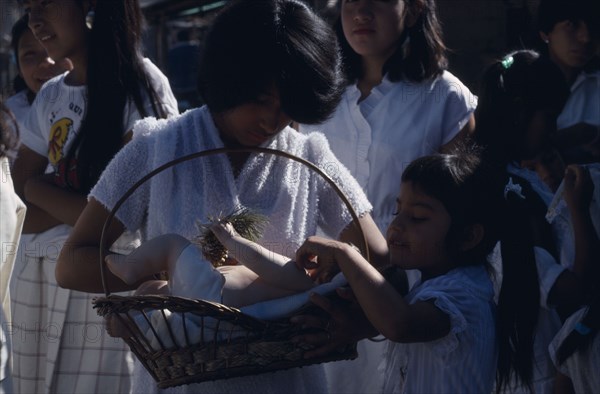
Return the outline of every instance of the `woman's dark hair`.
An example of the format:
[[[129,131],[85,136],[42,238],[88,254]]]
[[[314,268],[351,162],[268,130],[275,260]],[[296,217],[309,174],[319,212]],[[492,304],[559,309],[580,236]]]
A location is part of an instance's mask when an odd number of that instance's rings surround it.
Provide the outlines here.
[[[11,156],[17,146],[18,136],[14,133],[18,133],[18,126],[16,120],[10,111],[0,99],[0,158],[7,156]],[[13,125],[12,129],[9,125],[9,121]]]
[[[274,84],[278,90],[283,112],[297,122],[311,124],[321,123],[331,115],[339,103],[345,84],[341,70],[339,50],[335,37],[329,26],[303,3],[296,0],[237,0],[224,9],[216,19],[207,36],[200,66],[198,87],[199,91],[212,113],[220,113],[246,103],[254,102]]]
[[[398,48],[387,61],[382,71],[391,81],[396,82],[404,79],[415,82],[420,82],[440,75],[448,66],[446,54],[447,49],[443,42],[442,28],[437,15],[435,0],[399,0],[405,2],[407,7],[419,14],[415,23],[412,27],[406,26],[402,35],[398,41]],[[344,35],[340,16],[335,24],[335,28],[342,53],[344,71],[349,84],[357,81],[363,74],[361,58],[349,45]]]
[[[87,41],[88,49],[87,82],[87,100],[86,111],[81,127],[66,157],[67,164],[77,157],[77,171],[80,185],[72,185],[65,173],[66,183],[76,190],[86,193],[94,186],[105,167],[122,146],[124,134],[124,110],[128,102],[133,103],[142,116],[153,115],[159,117],[166,117],[158,103],[160,102],[145,70],[140,50],[142,16],[138,0],[118,1],[104,1],[96,1],[94,22]],[[153,109],[154,114],[148,114],[144,107],[144,93],[148,93]]]
[[[521,160],[531,153],[524,149],[524,141],[534,113],[539,110],[548,110],[557,118],[569,94],[569,89],[559,69],[547,59],[541,58],[537,52],[529,50],[521,50],[510,53],[490,66],[485,72],[482,80],[475,117],[477,126],[475,134],[477,142],[482,146],[497,160],[505,164],[514,160]]]
[[[19,52],[19,44],[20,40],[24,33],[29,32],[28,19],[28,15],[24,15],[13,25],[11,33],[11,45],[17,67],[20,71]],[[23,78],[22,78],[18,73],[13,80],[13,89],[16,94],[24,90],[29,90]]]
[[[402,182],[411,181],[425,193],[442,202],[452,219],[446,240],[446,246],[453,259],[463,265],[474,265],[484,263],[496,244],[501,241],[502,271],[502,283],[497,313],[497,334],[499,349],[497,384],[499,389],[506,385],[514,375],[526,385],[530,386],[533,372],[533,341],[539,306],[539,288],[531,233],[524,219],[527,208],[519,198],[509,193],[504,197],[505,174],[495,163],[487,161],[480,148],[465,143],[457,145],[452,153],[427,156],[415,160],[407,167],[402,176]],[[467,251],[461,251],[459,247],[467,235],[469,226],[477,224],[483,227],[483,237],[479,244]]]

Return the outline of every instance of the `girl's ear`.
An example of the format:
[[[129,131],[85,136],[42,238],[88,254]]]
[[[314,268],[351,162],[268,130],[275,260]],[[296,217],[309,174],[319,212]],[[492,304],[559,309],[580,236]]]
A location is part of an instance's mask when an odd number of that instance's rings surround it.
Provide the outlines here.
[[[464,229],[464,235],[459,249],[463,252],[470,250],[477,246],[482,240],[484,236],[484,231],[485,233],[484,227],[480,224],[472,224]]]

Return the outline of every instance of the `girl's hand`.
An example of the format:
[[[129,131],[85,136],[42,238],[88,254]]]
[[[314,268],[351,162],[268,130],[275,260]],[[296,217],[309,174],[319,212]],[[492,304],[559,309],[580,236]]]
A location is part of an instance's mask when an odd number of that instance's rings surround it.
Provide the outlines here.
[[[299,269],[305,269],[312,280],[318,283],[325,283],[330,281],[339,270],[337,260],[346,244],[328,239],[314,236],[307,239],[301,247],[297,250],[295,262]]]
[[[327,315],[299,315],[291,318],[291,322],[301,325],[305,328],[315,328],[315,331],[292,338],[292,342],[310,344],[316,348],[305,353],[303,357],[308,359],[327,355],[358,340],[377,334],[364,315],[358,304],[354,302],[354,298],[351,291],[346,288],[340,288],[336,290],[340,297],[353,302],[333,302],[322,295],[312,294],[310,300],[324,311]]]
[[[569,165],[565,171],[564,182],[564,199],[571,212],[587,212],[592,198],[594,186],[589,173],[584,167],[577,165]]]

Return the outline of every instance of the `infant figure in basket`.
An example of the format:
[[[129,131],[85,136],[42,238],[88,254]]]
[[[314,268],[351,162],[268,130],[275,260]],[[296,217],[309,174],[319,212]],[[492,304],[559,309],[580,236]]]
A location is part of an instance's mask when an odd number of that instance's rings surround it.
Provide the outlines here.
[[[330,281],[333,272],[324,273],[314,280],[308,274],[306,270],[287,257],[271,251],[241,236],[229,221],[217,221],[210,225],[210,229],[222,245],[227,249],[229,261],[234,260],[234,265],[224,265],[215,268],[202,254],[198,247],[182,236],[175,234],[162,235],[146,242],[129,255],[110,255],[106,257],[106,263],[111,272],[129,284],[134,284],[158,272],[167,271],[169,280],[149,280],[138,287],[135,295],[166,294],[218,302],[228,306],[241,307],[277,298],[283,297],[310,289],[318,283]],[[109,333],[113,336],[123,336],[127,334],[116,320],[108,316],[107,323]]]

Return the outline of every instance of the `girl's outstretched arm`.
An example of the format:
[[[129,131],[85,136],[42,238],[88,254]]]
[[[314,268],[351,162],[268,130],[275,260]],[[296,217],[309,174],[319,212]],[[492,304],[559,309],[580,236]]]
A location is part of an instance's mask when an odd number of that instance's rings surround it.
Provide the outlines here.
[[[271,251],[254,242],[244,238],[236,232],[234,228],[230,223],[222,222],[212,224],[211,230],[227,250],[229,255],[255,273],[263,280],[269,284],[277,287],[297,291],[301,291],[312,288],[315,284],[313,280],[308,276],[303,268],[297,266],[295,262],[284,256]]]
[[[363,311],[375,329],[387,338],[396,342],[411,342],[430,341],[447,335],[450,330],[450,317],[440,310],[430,301],[408,304],[399,292],[354,248],[347,244],[318,237],[309,237],[296,254],[296,261],[304,267],[309,268],[314,268],[318,271],[323,269],[327,270],[329,266],[337,264],[346,277]],[[314,261],[313,256],[318,258]]]

